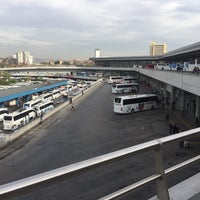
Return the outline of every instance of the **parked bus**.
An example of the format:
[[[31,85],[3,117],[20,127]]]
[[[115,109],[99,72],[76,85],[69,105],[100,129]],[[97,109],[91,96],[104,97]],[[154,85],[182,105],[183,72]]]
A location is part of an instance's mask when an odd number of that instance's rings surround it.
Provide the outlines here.
[[[38,117],[39,115],[40,117],[41,113],[46,113],[52,110],[53,110],[54,106],[54,105],[53,101],[47,101],[49,102],[45,102],[40,104],[35,107],[35,110]]]
[[[60,92],[62,95],[66,94],[66,90],[67,90],[65,86],[61,87],[60,88]]]
[[[137,78],[133,76],[124,76],[123,79],[123,83],[138,83],[138,78]]]
[[[9,114],[9,115],[4,116],[3,123],[4,130],[14,130],[21,127],[22,126],[23,126],[36,118],[36,113],[34,109],[32,108],[28,108],[30,109],[23,110],[19,110]]]
[[[32,100],[36,100],[39,96],[39,94],[38,93],[34,93],[33,95],[32,93]]]
[[[103,77],[103,73],[99,73],[101,72],[97,73],[96,74],[97,79],[98,78],[102,78]]]
[[[111,76],[108,81],[108,83],[112,84],[115,83],[122,83],[123,81],[123,76]]]
[[[114,112],[117,113],[125,114],[128,113],[132,113],[145,110],[152,110],[157,108],[158,106],[158,99],[157,95],[153,94],[140,94],[138,95],[120,96],[114,98]]]
[[[24,103],[23,105],[23,109],[26,109],[33,108],[37,105],[42,102],[42,99],[35,99],[37,100],[32,100]]]
[[[53,98],[52,93],[44,93],[46,94],[42,94],[41,97],[43,102],[51,101]]]
[[[71,79],[68,81],[68,84],[73,86],[77,86],[77,81],[75,81]]]
[[[0,121],[3,121],[4,116],[9,114],[8,108],[0,108]]]
[[[51,92],[52,94],[52,98],[55,99],[61,96],[60,89],[55,89]]]
[[[112,93],[138,93],[139,89],[139,84],[137,83],[125,83],[121,84],[113,84],[112,87]]]

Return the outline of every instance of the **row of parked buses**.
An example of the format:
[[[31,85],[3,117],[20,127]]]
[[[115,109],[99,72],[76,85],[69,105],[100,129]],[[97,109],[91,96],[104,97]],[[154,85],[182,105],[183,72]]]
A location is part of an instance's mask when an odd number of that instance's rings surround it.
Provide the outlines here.
[[[54,109],[54,101],[63,95],[68,95],[68,92],[72,91],[76,89],[85,89],[86,85],[88,86],[88,83],[81,82],[77,82],[72,80],[65,86],[63,86],[59,88],[54,89],[50,92],[45,93],[40,95],[37,93],[32,95],[32,100],[25,102],[22,106],[22,108],[14,112],[10,113],[9,114],[8,108],[0,108],[0,121],[3,121],[3,129],[6,130],[15,130],[29,123],[36,118],[42,114],[40,113],[46,113]]]
[[[52,100],[46,101],[41,100],[43,99],[35,99],[37,100],[32,100],[23,104],[23,108],[18,110],[11,113],[9,113],[3,116],[3,129],[6,130],[14,130],[18,129],[23,126],[29,123],[35,119],[43,113],[46,113],[54,109],[54,103]]]
[[[4,130],[15,130],[29,123],[42,114],[40,113],[46,113],[54,109],[54,105],[53,101],[49,101],[47,102],[40,103],[32,107],[26,108],[27,109],[22,109],[15,111],[14,112],[4,116],[3,120],[3,124]]]
[[[52,101],[58,98],[64,94],[66,89],[63,90],[62,88],[58,89],[55,89],[50,92],[45,93],[40,95],[38,93],[37,95],[37,99],[34,94],[34,99],[32,96],[32,100],[29,101],[24,103],[23,105],[23,109],[33,108],[37,106],[39,104],[40,104]]]
[[[112,93],[118,94],[119,93],[138,93],[139,91],[139,86],[138,79],[136,77],[130,76],[113,76],[109,79],[111,84],[112,81]]]
[[[54,100],[60,97],[63,93],[63,88],[58,88],[51,91],[40,95],[38,94],[33,94],[32,96],[32,100],[28,101],[23,104],[21,109],[18,110],[11,113],[9,113],[7,108],[1,108],[0,111],[0,120],[3,121],[3,129],[6,130],[15,130],[29,123],[42,114],[40,113],[46,113],[54,109],[54,104],[53,100]],[[64,86],[65,90],[67,89]]]
[[[139,92],[139,83],[137,78],[133,77],[123,77],[118,76],[114,77],[110,77],[109,82],[110,83],[114,83],[112,86],[112,93],[117,94],[124,94],[119,96],[119,95],[114,97],[114,102],[113,100],[114,108],[114,112],[117,113],[122,114],[133,113],[146,110],[153,110],[157,108],[158,106],[158,99],[157,95],[153,94],[138,94]],[[133,93],[130,95],[123,95],[125,94],[129,94],[127,93]]]

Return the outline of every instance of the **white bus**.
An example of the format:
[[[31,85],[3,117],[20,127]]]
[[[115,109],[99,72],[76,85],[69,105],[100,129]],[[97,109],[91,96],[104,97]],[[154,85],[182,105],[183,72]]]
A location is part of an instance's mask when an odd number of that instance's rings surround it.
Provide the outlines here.
[[[36,100],[39,96],[39,94],[38,93],[34,93],[33,95],[32,93],[32,100]]]
[[[36,118],[36,113],[34,109],[32,108],[28,108],[30,109],[23,110],[19,110],[9,114],[9,115],[4,116],[3,123],[4,130],[16,130],[16,129],[21,127],[22,126],[23,126]]]
[[[121,84],[113,84],[112,87],[112,93],[138,93],[139,89],[139,84],[137,83],[125,83]]]
[[[133,76],[124,76],[123,79],[123,83],[138,83],[138,78],[137,78]]]
[[[51,101],[53,98],[52,93],[44,93],[46,94],[42,94],[41,97],[43,102]]]
[[[42,112],[45,113],[49,112],[49,111],[53,110],[54,106],[54,105],[53,101],[47,101],[49,102],[45,102],[40,104],[35,107],[35,109],[37,116],[40,116]]]
[[[97,73],[96,72],[96,77],[101,78],[103,77],[103,73],[99,73],[101,72]]]
[[[157,108],[158,106],[158,99],[157,95],[153,94],[139,94],[139,95],[121,96],[115,97],[114,100],[114,112],[117,113],[124,114],[128,113],[132,113],[145,110],[152,110]]]
[[[24,103],[23,105],[23,109],[26,109],[33,108],[37,105],[43,101],[40,99],[35,99],[37,100],[32,100]]]
[[[55,99],[61,96],[63,94],[60,93],[60,89],[55,89],[51,92],[52,94],[52,98]]]
[[[123,81],[123,76],[111,76],[108,81],[108,83],[112,84],[115,83],[122,83]]]
[[[60,87],[60,91],[61,95],[66,95],[67,91],[67,88],[65,86],[61,86],[63,87]]]
[[[3,121],[4,116],[9,114],[8,108],[0,108],[0,121]]]

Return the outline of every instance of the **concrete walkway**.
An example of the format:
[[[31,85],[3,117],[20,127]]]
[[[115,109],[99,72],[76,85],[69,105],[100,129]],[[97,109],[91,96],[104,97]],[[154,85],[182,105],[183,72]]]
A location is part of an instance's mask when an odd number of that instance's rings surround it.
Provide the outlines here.
[[[170,200],[199,200],[200,198],[200,173],[197,174],[176,185],[169,189]],[[157,196],[152,198],[148,200],[158,200]]]

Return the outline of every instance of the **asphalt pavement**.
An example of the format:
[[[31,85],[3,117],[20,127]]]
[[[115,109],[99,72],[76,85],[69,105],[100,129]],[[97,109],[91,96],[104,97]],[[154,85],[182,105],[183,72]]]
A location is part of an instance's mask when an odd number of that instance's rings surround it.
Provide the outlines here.
[[[166,112],[160,108],[157,110],[137,113],[132,115],[117,115],[113,113],[113,107],[111,91],[109,85],[106,84],[89,96],[83,95],[79,103],[74,104],[76,111],[72,111],[68,108],[64,109],[56,115],[46,121],[41,125],[32,130],[7,148],[1,151],[0,170],[1,177],[0,184],[8,182],[56,168],[107,153],[157,138],[169,135],[169,123],[165,118]],[[75,179],[69,177],[69,181],[57,185],[53,187],[36,192],[36,195],[27,196],[18,199],[47,199],[51,200],[56,199],[89,200],[97,199],[103,195],[127,185],[139,179],[144,175],[148,175],[152,170],[151,165],[152,161],[152,157],[148,155],[144,157],[141,155],[130,160],[125,160],[102,169],[96,168],[93,172],[82,175]],[[191,154],[195,154],[197,149],[180,149],[177,145],[166,151],[165,163],[168,167],[172,163],[187,158]],[[174,175],[169,181],[169,185],[171,186],[193,174],[199,167],[195,167],[182,173],[176,179]],[[145,199],[152,196],[151,189],[136,192],[135,198],[131,195],[121,199]],[[172,112],[170,116],[172,116],[181,130],[189,129],[181,117]],[[176,155],[177,151],[180,155]]]

